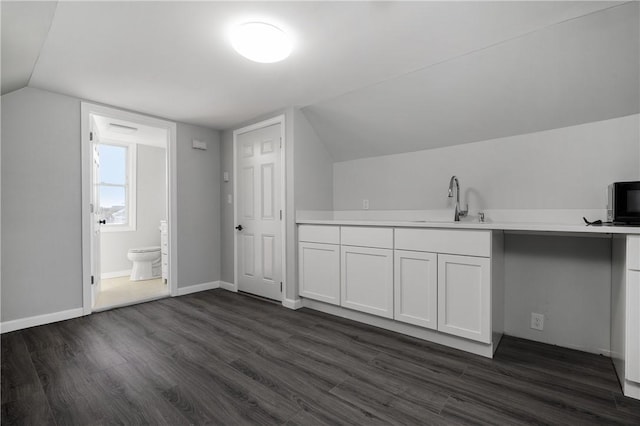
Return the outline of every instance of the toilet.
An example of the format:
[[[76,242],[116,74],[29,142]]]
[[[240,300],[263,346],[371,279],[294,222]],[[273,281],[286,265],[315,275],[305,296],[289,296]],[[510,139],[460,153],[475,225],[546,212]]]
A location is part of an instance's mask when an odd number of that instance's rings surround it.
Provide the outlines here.
[[[161,274],[161,250],[160,246],[152,246],[154,247],[133,248],[128,250],[127,257],[133,264],[130,280],[133,281],[147,280],[157,278],[159,278]]]

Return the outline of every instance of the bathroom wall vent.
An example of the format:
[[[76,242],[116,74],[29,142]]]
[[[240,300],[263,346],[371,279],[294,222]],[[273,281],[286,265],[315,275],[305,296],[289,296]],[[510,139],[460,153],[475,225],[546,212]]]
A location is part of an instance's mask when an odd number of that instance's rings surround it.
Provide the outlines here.
[[[195,139],[193,139],[192,142],[192,148],[195,149],[203,150],[207,150],[207,144],[206,142]]]

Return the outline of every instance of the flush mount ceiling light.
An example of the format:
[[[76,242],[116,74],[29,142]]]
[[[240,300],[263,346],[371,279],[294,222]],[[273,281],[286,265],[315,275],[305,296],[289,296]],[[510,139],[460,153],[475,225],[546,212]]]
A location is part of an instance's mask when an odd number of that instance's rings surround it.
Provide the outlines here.
[[[292,48],[292,42],[285,32],[273,25],[268,23],[255,21],[244,23],[237,26],[231,31],[230,38],[231,44],[238,53],[250,60],[261,63],[272,63],[280,61],[286,58],[290,55]]]

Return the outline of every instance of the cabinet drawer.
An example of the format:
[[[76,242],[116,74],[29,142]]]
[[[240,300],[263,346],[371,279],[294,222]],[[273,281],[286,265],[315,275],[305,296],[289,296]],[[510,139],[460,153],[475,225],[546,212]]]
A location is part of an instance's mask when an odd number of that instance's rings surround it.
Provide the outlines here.
[[[393,248],[393,228],[354,227],[341,227],[341,244],[345,245],[356,246],[381,248],[385,248],[389,249]]]
[[[340,228],[337,226],[311,225],[300,225],[298,229],[298,241],[332,244],[340,244]]]
[[[491,249],[491,231],[475,230],[426,229],[407,229],[397,228],[395,231],[395,249],[418,251],[486,257],[490,257]]]
[[[640,236],[634,235],[628,235],[627,238],[627,269],[640,270]]]

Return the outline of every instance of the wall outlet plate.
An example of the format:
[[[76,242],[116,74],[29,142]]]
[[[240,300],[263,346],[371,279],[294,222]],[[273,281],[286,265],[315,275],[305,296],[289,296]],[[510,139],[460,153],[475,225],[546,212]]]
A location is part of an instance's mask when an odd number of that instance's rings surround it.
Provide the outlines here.
[[[363,199],[362,204],[363,211],[364,210],[368,210],[369,208],[369,200],[367,199]]]
[[[544,316],[543,314],[535,313],[531,313],[531,323],[530,328],[542,331],[544,327]]]

